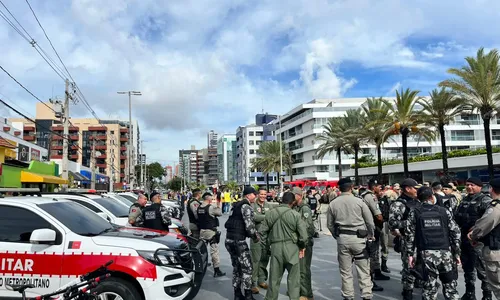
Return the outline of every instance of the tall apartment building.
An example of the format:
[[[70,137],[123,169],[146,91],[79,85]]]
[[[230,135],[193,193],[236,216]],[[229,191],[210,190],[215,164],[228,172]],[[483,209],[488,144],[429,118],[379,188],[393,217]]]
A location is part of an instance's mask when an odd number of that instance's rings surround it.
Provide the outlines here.
[[[316,139],[323,131],[323,125],[327,123],[329,118],[336,117],[342,117],[348,109],[357,109],[365,102],[367,98],[343,98],[341,99],[316,99],[296,107],[281,117],[281,128],[277,128],[276,134],[280,134],[286,149],[291,150],[294,161],[292,174],[294,179],[301,179],[308,178],[320,180],[338,178],[338,169],[336,152],[321,159],[316,156],[316,149],[320,146]],[[445,127],[448,150],[485,148],[485,142],[482,121],[479,115],[468,112],[456,117],[455,121]],[[441,152],[441,145],[439,139],[431,143],[411,135],[408,139],[408,152],[410,157],[418,155]],[[402,144],[401,135],[392,137],[382,148],[382,158],[402,158]],[[491,122],[492,145],[500,145],[500,118],[495,117]],[[354,162],[354,155],[342,154],[342,169],[347,171]],[[366,155],[372,155],[376,157],[376,146],[369,144],[361,147],[360,157]],[[419,105],[415,109],[422,109]]]
[[[207,184],[207,173],[206,171],[207,167],[208,153],[207,149],[197,150],[196,151],[195,146],[191,146],[191,150],[179,150],[179,169],[180,175],[187,182],[192,182],[200,184]]]
[[[166,183],[170,182],[173,178],[173,167],[169,165],[165,167],[165,183]]]
[[[257,184],[261,185],[266,184],[266,174],[256,169],[251,169],[251,163],[253,159],[257,157],[257,150],[262,142],[271,141],[275,139],[274,134],[275,127],[274,122],[277,118],[277,115],[259,114],[256,117],[256,123],[251,125],[243,126],[238,127],[236,134],[236,179],[239,184]],[[269,174],[269,183],[273,185],[277,184],[278,178],[278,172],[273,172]]]
[[[124,121],[116,120],[99,120],[87,118],[77,119],[70,118],[71,124],[69,128],[69,148],[68,150],[69,160],[79,163],[84,166],[89,167],[92,153],[92,148],[95,147],[96,155],[96,168],[98,168],[98,172],[109,177],[113,176],[114,182],[125,182],[127,169],[128,155],[127,153],[129,136],[129,123]],[[49,159],[62,159],[63,149],[63,126],[52,110],[42,103],[37,103],[36,110],[35,123],[19,118],[12,118],[8,120],[11,122],[23,123],[23,139],[34,143],[49,150]],[[139,128],[136,121],[133,125],[135,129],[132,137],[132,166],[136,164],[139,147]],[[49,107],[52,105],[47,103]]]
[[[207,135],[207,139],[208,161],[208,173],[207,184],[211,186],[218,182],[218,166],[217,147],[218,135],[214,130],[210,130]]]
[[[235,160],[236,152],[236,134],[224,134],[219,138],[218,143],[217,149],[218,159],[218,183],[224,184],[230,181],[236,181],[236,164]]]

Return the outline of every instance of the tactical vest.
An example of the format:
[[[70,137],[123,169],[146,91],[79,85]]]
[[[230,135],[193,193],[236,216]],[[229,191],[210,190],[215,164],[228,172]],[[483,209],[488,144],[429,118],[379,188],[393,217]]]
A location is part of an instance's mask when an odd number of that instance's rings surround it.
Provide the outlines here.
[[[406,209],[403,215],[403,219],[401,220],[407,220],[410,212],[413,209],[420,206],[421,204],[420,202],[414,199],[410,199],[398,198],[398,199],[394,201],[399,202],[400,202],[404,204]]]
[[[231,210],[230,215],[228,219],[225,224],[225,228],[227,229],[227,236],[226,234],[227,239],[236,240],[245,240],[247,237],[247,233],[246,228],[243,217],[242,211],[241,207],[245,204],[249,204],[248,200],[244,199],[244,200],[240,201],[235,204]]]
[[[385,196],[381,197],[378,201],[379,208],[381,211],[384,221],[386,221],[386,223],[389,219],[390,207],[390,202],[388,196],[383,195]]]
[[[487,246],[492,250],[500,250],[500,225],[498,225],[480,240]],[[492,208],[499,204],[500,202],[499,200],[493,200],[491,203],[490,208]]]
[[[455,214],[455,220],[462,230],[462,232],[468,232],[469,230],[482,215],[482,212],[480,212],[480,207],[482,200],[486,195],[482,194],[483,193],[479,193],[472,196],[472,197],[468,196],[460,202]]]
[[[314,196],[310,196],[312,197],[308,197],[309,202],[309,206],[312,211],[315,211],[317,208],[318,203],[317,203],[318,201],[316,197]]]
[[[142,216],[144,221],[143,226],[143,227],[152,229],[161,230],[168,230],[168,227],[163,223],[161,213],[161,209],[162,205],[158,203],[153,203],[153,204],[149,206],[144,208],[142,211]]]
[[[448,216],[445,208],[438,206],[425,203],[420,206],[415,208],[416,220],[416,243],[418,251],[431,250],[449,250],[450,248],[449,231]]]
[[[197,224],[198,222],[194,214],[194,213],[191,208],[191,204],[195,201],[198,202],[199,205],[201,205],[200,201],[194,198],[191,198],[187,203],[188,208],[187,210],[188,214],[189,222],[193,224]]]
[[[199,229],[208,229],[213,230],[211,229],[216,229],[219,224],[218,225],[218,220],[215,216],[210,216],[209,211],[211,205],[208,205],[203,207],[199,206],[197,210],[198,220],[198,225]]]

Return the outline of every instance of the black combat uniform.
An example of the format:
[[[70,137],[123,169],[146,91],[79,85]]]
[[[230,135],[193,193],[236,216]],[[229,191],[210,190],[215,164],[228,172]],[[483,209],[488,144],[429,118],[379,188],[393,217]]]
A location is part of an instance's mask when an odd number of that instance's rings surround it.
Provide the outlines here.
[[[171,223],[170,217],[168,216],[168,212],[162,204],[158,203],[154,203],[151,205],[142,209],[143,227],[153,229],[160,230],[169,231],[169,227]]]

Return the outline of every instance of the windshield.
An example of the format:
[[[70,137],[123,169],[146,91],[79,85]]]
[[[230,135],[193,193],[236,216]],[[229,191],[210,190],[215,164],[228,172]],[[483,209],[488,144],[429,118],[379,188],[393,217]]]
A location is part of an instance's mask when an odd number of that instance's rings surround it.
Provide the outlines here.
[[[93,198],[92,200],[101,205],[108,210],[116,217],[128,217],[129,213],[129,209],[125,206],[117,202],[116,200],[108,198],[100,197],[102,198]]]
[[[128,207],[135,203],[133,202],[132,202],[128,199],[118,195],[113,195],[111,196],[103,196],[105,197],[117,200],[124,204]]]
[[[123,197],[131,201],[133,202],[131,203],[135,203],[137,200],[137,198],[129,195],[123,194],[118,195],[122,197]]]
[[[75,202],[65,201],[60,202],[53,202],[38,205],[39,207],[59,221],[74,233],[84,236],[94,236],[113,229],[113,226],[107,221],[100,216],[89,209]]]

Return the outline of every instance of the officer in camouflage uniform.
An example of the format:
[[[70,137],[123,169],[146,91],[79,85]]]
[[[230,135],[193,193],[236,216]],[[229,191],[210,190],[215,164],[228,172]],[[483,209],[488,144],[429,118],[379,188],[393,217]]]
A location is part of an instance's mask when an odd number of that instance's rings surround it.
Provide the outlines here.
[[[291,192],[295,195],[296,206],[294,208],[300,215],[305,223],[307,227],[308,238],[307,243],[305,250],[305,256],[300,261],[300,278],[301,276],[300,285],[300,300],[309,300],[313,299],[312,283],[311,278],[311,267],[314,241],[315,229],[312,218],[313,213],[311,208],[303,200],[303,193],[300,188],[294,187]]]
[[[201,199],[201,191],[200,189],[197,189],[193,190],[193,197],[187,201],[187,210],[189,221],[189,226],[190,232],[192,237],[199,239],[200,235],[200,230],[198,226],[198,219],[197,210],[198,208],[201,204],[200,197]]]
[[[129,224],[136,227],[141,227],[143,224],[142,213],[142,209],[146,206],[147,202],[147,198],[144,194],[139,194],[137,202],[136,202],[130,206],[129,213],[128,220]]]
[[[251,239],[250,245],[253,269],[252,278],[252,291],[255,295],[259,293],[259,286],[264,289],[268,289],[268,285],[266,282],[268,274],[267,267],[269,260],[268,249],[262,241],[255,242]],[[261,187],[258,191],[258,199],[253,203],[254,217],[257,232],[261,232],[261,225],[265,218],[265,213],[270,210],[270,206],[266,200],[267,196],[267,190]]]
[[[436,300],[438,292],[437,278],[439,277],[443,285],[443,294],[446,300],[458,300],[457,284],[458,274],[456,266],[460,263],[460,229],[453,219],[451,212],[441,206],[435,205],[437,202],[432,189],[428,187],[421,187],[417,192],[418,199],[423,203],[418,207],[410,211],[408,218],[408,225],[405,229],[406,251],[409,259],[408,263],[411,268],[415,268],[415,260],[414,255],[416,246],[418,253],[417,262],[422,268],[420,269],[424,282],[422,296],[422,300]]]
[[[442,192],[443,192],[445,196],[443,196],[443,203],[446,208],[450,209],[453,215],[454,214],[458,205],[458,200],[456,196],[453,192],[453,186],[449,183],[445,183],[443,184],[442,185]]]
[[[482,255],[483,243],[472,246],[467,235],[476,222],[484,213],[487,209],[492,199],[488,196],[484,195],[481,191],[483,185],[481,179],[472,177],[466,180],[466,188],[468,195],[461,201],[456,210],[455,215],[455,220],[461,228],[461,237],[462,241],[461,248],[462,254],[461,258],[466,288],[466,293],[463,295],[462,300],[475,300],[475,285],[476,277],[474,271],[477,271],[477,275],[481,282],[481,287],[483,294],[483,300],[488,300],[492,299],[492,293],[486,277],[485,264]]]
[[[254,299],[252,295],[252,263],[250,251],[245,238],[250,237],[255,242],[260,241],[255,227],[254,212],[251,205],[255,202],[256,192],[253,187],[245,187],[243,193],[244,199],[234,204],[230,212],[230,215],[225,224],[227,231],[225,243],[225,247],[230,255],[233,268],[233,277],[232,281],[234,290],[235,300],[250,300]],[[244,291],[244,296],[242,293],[242,288]]]
[[[169,231],[169,227],[171,224],[171,220],[167,208],[161,204],[161,195],[157,192],[151,192],[150,198],[153,204],[147,207],[142,210],[143,227],[152,229],[159,230]]]
[[[283,194],[281,205],[271,210],[267,213],[262,225],[262,238],[271,248],[270,271],[269,287],[266,294],[265,300],[277,300],[279,293],[281,280],[286,269],[288,272],[287,282],[289,299],[298,300],[300,296],[300,265],[299,260],[304,257],[308,236],[306,226],[299,213],[291,208],[296,204],[294,193],[287,192]]]
[[[419,187],[418,183],[414,180],[410,178],[402,180],[401,185],[402,193],[399,198],[391,203],[389,215],[389,228],[395,237],[395,241],[394,242],[395,246],[399,244],[401,249],[401,257],[403,270],[402,271],[402,278],[403,290],[402,294],[404,300],[411,300],[412,298],[415,281],[415,277],[410,273],[408,263],[408,256],[406,252],[404,237],[405,231],[408,225],[408,217],[411,210],[420,205],[420,203],[417,199],[417,187]]]
[[[482,217],[476,222],[474,226],[468,234],[469,240],[473,243],[480,241],[484,243],[484,246],[482,254],[484,260],[487,265],[486,271],[486,275],[491,288],[496,298],[500,300],[500,199],[500,178],[496,178],[490,181],[490,194],[494,200],[490,204],[490,205]]]

